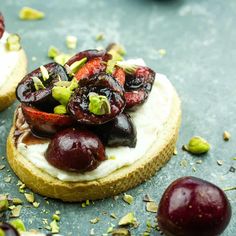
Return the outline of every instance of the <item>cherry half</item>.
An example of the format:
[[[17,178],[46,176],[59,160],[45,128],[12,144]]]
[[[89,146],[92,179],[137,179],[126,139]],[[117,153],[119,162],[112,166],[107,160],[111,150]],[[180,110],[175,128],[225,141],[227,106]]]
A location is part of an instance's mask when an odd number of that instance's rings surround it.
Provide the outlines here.
[[[4,19],[2,14],[0,11],[0,39],[1,39],[4,33],[5,29]]]
[[[160,201],[157,218],[160,229],[168,236],[216,236],[221,234],[227,226],[231,217],[231,207],[226,195],[220,188],[213,184],[204,180],[195,177],[187,176],[178,179],[171,183],[169,187],[165,191]]]
[[[4,236],[20,236],[20,235],[16,229],[14,227],[7,223],[0,223],[0,231],[1,229],[4,233]]]
[[[105,160],[105,149],[102,143],[98,137],[93,133],[91,131],[79,129],[71,128],[59,132],[53,137],[51,141],[45,154],[45,156],[48,162],[55,167],[66,171],[70,171],[81,172],[90,171],[96,168],[101,162]]]

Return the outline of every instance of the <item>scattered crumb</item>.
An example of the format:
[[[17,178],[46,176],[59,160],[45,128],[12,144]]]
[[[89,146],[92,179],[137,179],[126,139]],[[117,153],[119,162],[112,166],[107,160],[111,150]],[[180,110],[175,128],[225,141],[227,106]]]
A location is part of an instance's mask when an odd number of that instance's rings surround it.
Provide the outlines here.
[[[229,141],[230,137],[231,139],[231,135],[228,131],[224,131],[223,136],[224,141]]]

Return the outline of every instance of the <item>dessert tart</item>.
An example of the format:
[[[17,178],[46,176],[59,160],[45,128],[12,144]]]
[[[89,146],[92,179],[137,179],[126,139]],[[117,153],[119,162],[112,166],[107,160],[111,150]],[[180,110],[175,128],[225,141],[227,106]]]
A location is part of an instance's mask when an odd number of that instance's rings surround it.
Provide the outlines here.
[[[26,56],[24,51],[20,45],[20,39],[18,35],[14,34],[10,34],[5,31],[4,19],[0,11],[0,111],[1,111],[8,107],[15,99],[15,90],[17,85],[22,78],[26,74],[27,66],[27,61]]]
[[[33,191],[45,196],[71,202],[100,199],[116,195],[133,187],[147,180],[170,159],[173,153],[177,139],[181,116],[180,101],[175,89],[164,75],[158,74],[144,64],[142,59],[123,60],[123,56],[114,44],[107,50],[89,50],[78,53],[70,59],[62,66],[54,62],[44,65],[25,76],[16,88],[16,95],[21,104],[16,110],[12,127],[7,141],[7,157],[10,165],[18,177]]]

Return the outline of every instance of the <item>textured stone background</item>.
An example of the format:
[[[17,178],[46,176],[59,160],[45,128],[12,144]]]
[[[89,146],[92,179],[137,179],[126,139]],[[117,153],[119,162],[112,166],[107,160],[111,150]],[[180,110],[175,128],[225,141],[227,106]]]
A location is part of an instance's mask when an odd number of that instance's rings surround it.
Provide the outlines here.
[[[39,209],[23,207],[21,218],[25,221],[27,228],[43,228],[42,218],[50,219],[55,210],[60,210],[62,214],[62,219],[60,223],[61,232],[66,235],[89,235],[90,229],[94,227],[96,235],[103,235],[111,223],[116,224],[118,220],[110,219],[109,214],[113,212],[120,217],[133,210],[141,224],[138,229],[133,230],[133,235],[142,235],[146,228],[146,219],[155,220],[155,214],[145,212],[145,204],[141,201],[146,192],[158,201],[166,187],[176,178],[187,175],[197,176],[215,183],[223,188],[236,185],[236,173],[228,172],[231,166],[236,167],[236,161],[231,160],[236,154],[235,146],[236,134],[235,112],[236,108],[236,98],[235,94],[236,82],[235,78],[236,50],[235,42],[236,36],[235,24],[236,18],[236,4],[235,0],[222,1],[218,0],[176,0],[171,1],[159,0],[98,0],[94,1],[82,0],[61,1],[55,0],[46,1],[14,0],[1,0],[0,9],[4,14],[8,31],[19,33],[28,56],[29,64],[29,71],[48,61],[47,50],[51,44],[65,52],[69,52],[65,46],[65,37],[69,34],[76,35],[78,39],[78,51],[89,48],[104,46],[113,41],[122,43],[127,49],[129,58],[138,57],[143,57],[147,64],[158,72],[166,74],[177,89],[182,100],[183,119],[178,142],[178,155],[173,157],[171,161],[149,181],[128,192],[136,198],[134,204],[130,206],[123,202],[120,195],[119,200],[108,199],[101,201],[97,201],[85,208],[81,208],[81,204],[68,204],[50,199],[48,205],[43,197],[36,195],[36,200],[41,203]],[[200,135],[210,141],[212,149],[205,157],[194,157],[182,151],[180,147],[194,135]],[[0,114],[0,156],[5,156],[5,148],[6,140],[11,124],[15,104]],[[23,199],[16,186],[17,179],[8,166],[0,172],[0,192],[8,192]],[[23,6],[29,6],[37,8],[45,12],[46,18],[41,21],[24,22],[19,20],[17,16],[19,9]],[[228,236],[236,235],[236,220],[235,215],[231,218],[231,223],[223,235]],[[232,204],[234,214],[236,207],[236,191],[226,192]],[[232,135],[232,139],[227,143],[222,140],[222,132],[227,129]],[[99,32],[105,32],[105,41],[95,42],[95,37]],[[88,221],[96,217],[102,218],[100,222],[94,226]],[[12,176],[11,183],[6,183],[2,180],[8,175]],[[165,49],[167,54],[161,58],[158,49]],[[182,160],[186,160],[187,164],[184,168],[180,164]],[[217,165],[217,160],[223,160],[223,166]],[[195,164],[200,158],[203,164]],[[51,212],[45,214],[43,209],[47,209]],[[0,164],[6,164],[5,160],[0,160]],[[150,235],[158,235],[153,231]],[[36,61],[31,59],[36,56]],[[192,171],[195,166],[196,172]]]

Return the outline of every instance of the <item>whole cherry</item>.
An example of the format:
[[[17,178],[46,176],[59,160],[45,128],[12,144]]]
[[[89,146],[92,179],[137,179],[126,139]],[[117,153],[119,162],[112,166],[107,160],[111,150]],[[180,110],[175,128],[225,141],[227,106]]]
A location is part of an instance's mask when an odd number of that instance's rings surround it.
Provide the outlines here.
[[[213,184],[204,180],[195,177],[187,176],[178,179],[171,183],[162,196],[159,206],[157,218],[160,229],[168,236],[216,236],[221,234],[227,226],[231,217],[231,207],[226,195],[220,188]]]

